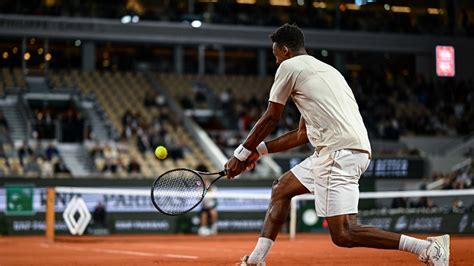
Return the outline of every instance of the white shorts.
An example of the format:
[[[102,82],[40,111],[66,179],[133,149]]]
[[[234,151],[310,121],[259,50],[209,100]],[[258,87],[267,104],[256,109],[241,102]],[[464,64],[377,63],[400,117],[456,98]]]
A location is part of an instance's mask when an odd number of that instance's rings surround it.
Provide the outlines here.
[[[315,154],[307,158],[302,162],[291,169],[291,171],[297,178],[311,193],[315,195],[315,206],[317,215],[321,217],[328,217],[346,214],[358,213],[359,189],[358,180],[368,167],[370,162],[368,153],[352,150],[339,150],[325,156],[319,156]]]

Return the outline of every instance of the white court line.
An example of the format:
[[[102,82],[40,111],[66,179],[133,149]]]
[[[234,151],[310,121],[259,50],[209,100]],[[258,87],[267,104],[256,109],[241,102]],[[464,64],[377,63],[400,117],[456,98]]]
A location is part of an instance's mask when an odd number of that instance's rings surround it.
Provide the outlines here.
[[[132,251],[124,250],[109,249],[97,248],[86,248],[63,245],[60,245],[56,244],[52,245],[44,244],[40,244],[41,247],[48,248],[57,247],[71,250],[84,251],[91,251],[99,253],[121,254],[137,256],[157,256],[156,254],[150,253]]]
[[[48,244],[41,243],[40,246],[41,247],[45,248],[58,247],[72,250],[83,251],[93,251],[99,253],[120,254],[135,256],[144,256],[148,257],[155,256],[161,256],[153,253],[151,253],[134,251],[126,250],[108,249],[102,248],[86,248],[76,247],[64,245],[58,245],[56,244],[52,246]],[[198,259],[198,257],[196,256],[183,255],[175,254],[165,254],[164,257],[176,258],[187,259]]]
[[[214,252],[214,251],[223,253],[227,252],[228,253],[233,253],[237,250],[239,250],[239,248],[234,249],[218,248],[199,247],[187,246],[180,246],[172,245],[174,246],[169,246],[158,244],[147,244],[147,247],[151,245],[156,248],[170,249],[185,250],[199,251]],[[244,251],[248,249],[249,248],[240,248],[240,250]]]
[[[86,249],[88,250],[92,250],[101,253],[101,252],[105,253],[114,254],[123,254],[127,255],[144,256],[157,256],[156,254],[150,253],[133,251],[123,250],[108,249],[100,248],[95,248],[91,249]]]
[[[173,258],[192,259],[198,259],[198,257],[196,256],[181,255],[171,254],[166,254],[163,256]]]

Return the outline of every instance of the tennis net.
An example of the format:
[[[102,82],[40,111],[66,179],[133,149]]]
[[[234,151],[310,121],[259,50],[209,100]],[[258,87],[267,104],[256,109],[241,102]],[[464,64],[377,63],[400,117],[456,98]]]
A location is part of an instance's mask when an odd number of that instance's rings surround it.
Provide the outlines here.
[[[198,233],[200,207],[183,216],[166,216],[155,210],[151,202],[149,188],[135,188],[131,189],[119,188],[67,187],[48,188],[46,214],[46,235],[48,239],[54,240],[56,234],[64,235],[142,233]],[[421,232],[470,232],[474,233],[474,221],[472,205],[474,200],[474,189],[460,190],[360,192],[359,219],[361,223],[376,226],[390,231]],[[270,198],[271,188],[229,188],[221,187],[215,192],[208,193],[206,198],[216,200],[219,216],[217,227],[220,232],[232,232],[257,231],[261,229]],[[328,230],[324,220],[317,217],[314,208],[314,197],[310,195],[301,195],[292,200],[289,221],[285,229],[289,234],[290,238],[294,239],[297,232],[324,232]]]

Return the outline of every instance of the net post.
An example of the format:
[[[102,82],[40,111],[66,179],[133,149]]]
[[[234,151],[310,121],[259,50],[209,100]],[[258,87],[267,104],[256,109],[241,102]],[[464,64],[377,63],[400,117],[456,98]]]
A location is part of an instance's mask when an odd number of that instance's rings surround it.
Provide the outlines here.
[[[297,207],[296,201],[297,203],[297,197],[293,197],[291,200],[290,205],[290,225],[289,236],[290,240],[294,240],[296,235],[297,209],[296,211]]]
[[[55,234],[55,191],[54,187],[48,187],[47,190],[47,194],[46,215],[46,228],[45,232],[47,241],[52,242],[54,242]]]

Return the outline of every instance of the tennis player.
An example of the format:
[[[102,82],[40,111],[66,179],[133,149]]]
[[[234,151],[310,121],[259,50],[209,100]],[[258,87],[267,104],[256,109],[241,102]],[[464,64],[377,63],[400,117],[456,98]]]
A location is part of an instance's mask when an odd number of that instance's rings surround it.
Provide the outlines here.
[[[240,265],[265,265],[265,259],[282,225],[287,219],[291,198],[297,195],[308,193],[314,194],[317,216],[326,217],[332,240],[339,247],[366,247],[382,249],[397,249],[417,254],[420,261],[430,265],[449,265],[449,235],[428,238],[424,240],[357,224],[358,202],[359,198],[358,181],[370,163],[371,155],[371,148],[367,132],[352,91],[343,77],[335,68],[308,55],[304,47],[304,35],[296,25],[285,24],[270,35],[274,55],[279,66],[270,92],[268,108],[252,129],[244,143],[235,150],[233,156],[225,165],[229,179],[243,172],[251,162],[266,154],[284,151],[310,142],[315,149],[315,153],[282,175],[273,185],[271,198],[260,237],[253,252],[248,256],[243,257]],[[301,114],[299,128],[266,142],[262,142],[277,126],[289,96],[293,100]]]
[[[218,217],[217,206],[217,199],[208,197],[204,197],[201,203],[201,210],[199,215],[200,217],[200,226],[198,230],[198,235],[205,236],[213,235],[217,235],[218,230],[217,221]],[[209,188],[208,192],[216,192],[217,188],[214,184]],[[204,180],[207,188],[211,182],[208,177],[205,177]],[[204,170],[203,172],[207,172],[207,169]],[[202,171],[201,169],[197,171]]]

